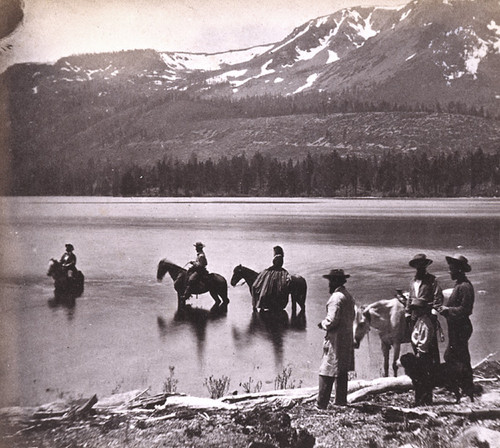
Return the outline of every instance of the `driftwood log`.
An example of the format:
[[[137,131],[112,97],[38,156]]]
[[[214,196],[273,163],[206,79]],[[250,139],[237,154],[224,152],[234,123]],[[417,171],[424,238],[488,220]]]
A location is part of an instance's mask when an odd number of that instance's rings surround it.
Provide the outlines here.
[[[297,404],[315,401],[319,390],[316,386],[307,388],[288,389],[228,396],[216,399],[194,397],[183,394],[171,394],[165,393],[154,395],[147,394],[149,389],[132,391],[98,400],[96,394],[88,399],[68,404],[59,402],[43,406],[30,413],[29,422],[36,426],[44,422],[54,422],[74,419],[92,413],[99,419],[107,414],[126,414],[142,420],[153,422],[174,418],[192,418],[200,415],[209,418],[209,414],[224,411],[247,411],[268,406],[287,409]],[[473,420],[500,418],[500,409],[495,398],[490,402],[484,401],[485,408],[474,405],[474,409],[430,411],[413,408],[409,409],[366,402],[365,400],[374,395],[387,392],[403,392],[412,389],[411,379],[407,375],[379,378],[370,381],[358,380],[348,382],[348,401],[349,405],[365,412],[381,412],[389,421],[404,418],[427,418],[434,419],[440,416],[456,415]],[[475,365],[474,370],[489,361],[495,354],[491,354]],[[475,381],[500,381],[500,378],[484,378],[476,376]],[[2,416],[4,410],[0,410]]]

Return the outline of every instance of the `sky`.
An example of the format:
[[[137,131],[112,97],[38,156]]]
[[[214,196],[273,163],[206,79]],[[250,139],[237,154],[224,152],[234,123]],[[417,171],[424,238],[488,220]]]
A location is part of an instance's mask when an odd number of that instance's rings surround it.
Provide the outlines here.
[[[0,0],[0,16],[14,3],[20,3],[24,13],[23,20],[12,33],[0,40],[0,70],[11,64],[21,62],[54,62],[62,57],[76,54],[150,48],[161,51],[178,51],[211,53],[243,48],[280,41],[296,27],[311,19],[333,13],[340,9],[351,6],[394,6],[404,4],[406,0]]]

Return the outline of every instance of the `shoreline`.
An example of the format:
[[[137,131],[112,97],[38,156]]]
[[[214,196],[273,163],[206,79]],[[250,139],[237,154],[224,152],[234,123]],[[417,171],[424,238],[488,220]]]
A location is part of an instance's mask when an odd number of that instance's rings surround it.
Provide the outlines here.
[[[464,396],[458,405],[450,392],[435,389],[433,406],[412,407],[413,393],[407,379],[400,377],[374,380],[376,384],[386,383],[394,385],[399,381],[402,387],[394,387],[354,399],[355,394],[374,386],[373,381],[357,381],[357,386],[365,386],[350,393],[347,406],[330,405],[327,410],[318,410],[315,405],[317,387],[291,389],[227,396],[217,399],[194,397],[182,394],[167,394],[149,395],[148,389],[132,391],[100,399],[95,396],[72,403],[56,402],[35,408],[1,408],[0,447],[46,447],[56,448],[84,446],[88,448],[117,447],[153,448],[166,446],[176,448],[188,446],[199,448],[226,446],[238,448],[305,448],[338,446],[351,448],[366,446],[373,448],[410,446],[414,448],[448,448],[458,441],[464,446],[496,446],[495,441],[500,440],[500,362],[488,360],[474,370],[476,390],[474,403]],[[482,440],[489,445],[464,445],[463,440]]]

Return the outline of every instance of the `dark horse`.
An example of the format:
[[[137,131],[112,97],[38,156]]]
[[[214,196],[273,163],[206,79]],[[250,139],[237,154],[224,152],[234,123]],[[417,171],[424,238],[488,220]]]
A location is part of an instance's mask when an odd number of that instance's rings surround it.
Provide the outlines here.
[[[47,275],[54,279],[55,294],[61,296],[69,296],[78,297],[84,292],[84,276],[82,272],[77,269],[76,273],[69,277],[58,260],[52,258],[49,263]]]
[[[222,306],[226,308],[229,302],[227,290],[227,282],[225,278],[219,274],[215,273],[210,273],[199,281],[191,290],[193,294],[201,294],[209,292],[215,302],[216,307]],[[184,308],[185,302],[182,297],[186,287],[187,279],[187,270],[165,259],[161,259],[158,265],[157,274],[157,280],[161,282],[167,271],[174,282],[174,289],[176,290],[178,298],[178,308]]]
[[[305,313],[305,305],[307,290],[307,284],[305,279],[299,275],[291,275],[291,281],[289,289],[289,294],[292,300],[292,317],[296,316],[297,302],[301,308],[300,312],[301,314]],[[252,288],[254,282],[258,274],[257,272],[240,264],[234,268],[232,277],[230,282],[233,287],[242,279],[246,282],[249,287],[250,293],[252,296],[252,306],[255,311],[258,298],[254,296]]]

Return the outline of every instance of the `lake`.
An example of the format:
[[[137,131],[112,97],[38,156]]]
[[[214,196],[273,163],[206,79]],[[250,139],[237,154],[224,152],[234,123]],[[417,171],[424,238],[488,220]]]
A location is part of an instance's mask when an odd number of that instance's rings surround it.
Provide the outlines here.
[[[129,390],[150,388],[152,393],[160,393],[173,365],[178,391],[208,397],[205,379],[230,377],[230,391],[244,392],[241,383],[262,381],[262,390],[273,389],[276,376],[289,366],[294,386],[316,386],[324,333],[316,325],[324,317],[329,285],[321,276],[333,268],[343,268],[351,276],[346,285],[359,305],[394,296],[395,288],[407,289],[414,272],[407,264],[414,254],[424,252],[435,261],[428,270],[438,276],[442,289],[453,287],[444,257],[458,252],[467,255],[473,269],[469,277],[475,288],[476,300],[472,321],[475,329],[470,342],[473,363],[498,350],[500,339],[499,313],[500,261],[499,241],[500,201],[493,199],[318,199],[142,198],[25,197],[1,198],[0,283],[1,330],[0,406],[42,404],[59,398],[102,397]],[[247,285],[229,286],[230,305],[226,316],[209,314],[213,301],[208,294],[190,299],[192,311],[185,315],[176,314],[177,300],[170,277],[158,284],[155,270],[162,257],[182,266],[195,258],[194,242],[203,241],[211,272],[221,273],[229,282],[234,267],[240,263],[258,271],[271,265],[274,244],[285,248],[285,269],[304,276],[308,283],[306,323],[291,322],[291,305],[278,322],[253,313]],[[54,302],[53,281],[46,275],[49,258],[59,258],[68,242],[74,244],[79,266],[86,276],[85,291],[72,305]],[[373,331],[356,352],[356,377],[370,379],[381,375],[382,361],[379,339]]]

